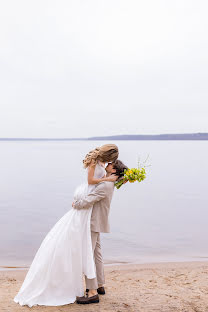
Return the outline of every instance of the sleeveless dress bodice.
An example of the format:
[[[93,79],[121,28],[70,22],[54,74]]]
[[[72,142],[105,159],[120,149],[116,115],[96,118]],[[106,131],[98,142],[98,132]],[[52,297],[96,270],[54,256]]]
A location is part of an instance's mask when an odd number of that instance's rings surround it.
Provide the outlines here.
[[[95,167],[94,177],[95,179],[99,179],[103,178],[106,172],[104,167],[98,162]],[[96,186],[96,184],[88,184],[88,192],[91,192]]]

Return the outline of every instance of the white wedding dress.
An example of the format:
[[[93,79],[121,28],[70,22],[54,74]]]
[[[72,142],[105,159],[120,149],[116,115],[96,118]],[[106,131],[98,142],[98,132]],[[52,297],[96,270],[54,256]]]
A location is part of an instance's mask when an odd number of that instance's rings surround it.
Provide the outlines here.
[[[73,208],[64,215],[54,226],[46,236],[36,254],[18,294],[13,300],[21,305],[27,305],[31,307],[35,305],[58,306],[76,302],[76,296],[84,296],[83,273],[90,279],[96,278],[96,271],[92,249],[90,223],[92,210],[92,206],[90,209],[77,210]],[[80,199],[95,188],[95,185],[88,185],[87,183],[79,186],[76,190],[74,195],[74,199]],[[105,174],[105,168],[98,163],[95,168],[94,178],[102,178]]]

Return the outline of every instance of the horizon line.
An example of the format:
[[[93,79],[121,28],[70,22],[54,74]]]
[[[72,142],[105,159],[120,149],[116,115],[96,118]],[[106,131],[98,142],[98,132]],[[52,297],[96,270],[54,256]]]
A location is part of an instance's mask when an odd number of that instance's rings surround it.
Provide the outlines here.
[[[129,139],[135,137],[139,138],[140,137],[150,137],[169,136],[194,136],[203,135],[207,136],[208,134],[208,132],[191,132],[187,133],[170,133],[150,134],[126,134],[108,135],[104,136],[84,137],[85,138],[81,137],[74,138],[66,137],[4,137],[0,138],[0,140],[90,140],[114,139],[114,140],[117,138],[125,138]]]

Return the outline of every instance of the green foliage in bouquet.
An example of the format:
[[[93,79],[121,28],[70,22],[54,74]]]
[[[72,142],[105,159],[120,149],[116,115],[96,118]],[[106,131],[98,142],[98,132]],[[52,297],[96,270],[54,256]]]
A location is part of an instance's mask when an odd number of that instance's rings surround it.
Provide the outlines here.
[[[122,179],[116,182],[115,183],[116,188],[119,189],[123,184],[127,182],[134,183],[136,181],[140,182],[144,180],[146,177],[146,173],[145,168],[131,168],[133,169],[124,170],[124,175]]]
[[[144,165],[143,166],[142,168],[141,165],[139,161],[138,162],[138,168],[125,169],[124,172],[124,176],[120,179],[117,181],[115,183],[116,188],[119,189],[124,183],[128,182],[133,183],[136,181],[140,182],[144,180],[146,177],[146,172],[145,167],[148,167]],[[146,162],[149,156],[148,156],[146,160],[144,161]]]

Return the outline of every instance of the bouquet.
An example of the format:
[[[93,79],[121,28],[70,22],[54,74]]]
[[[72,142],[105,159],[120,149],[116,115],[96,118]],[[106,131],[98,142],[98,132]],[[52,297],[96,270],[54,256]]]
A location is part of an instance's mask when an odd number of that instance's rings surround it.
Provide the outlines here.
[[[146,177],[146,172],[145,168],[146,166],[141,167],[141,166],[138,160],[138,168],[125,169],[124,172],[124,176],[117,181],[115,183],[116,188],[119,189],[123,184],[127,182],[134,183],[136,181],[140,182],[144,180]]]

